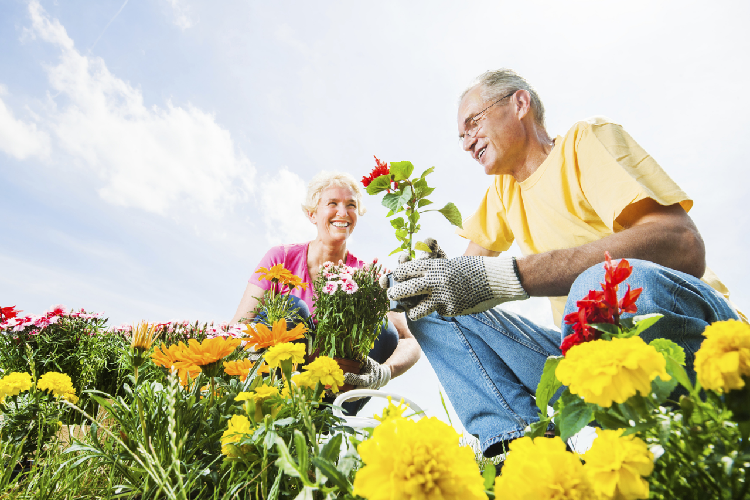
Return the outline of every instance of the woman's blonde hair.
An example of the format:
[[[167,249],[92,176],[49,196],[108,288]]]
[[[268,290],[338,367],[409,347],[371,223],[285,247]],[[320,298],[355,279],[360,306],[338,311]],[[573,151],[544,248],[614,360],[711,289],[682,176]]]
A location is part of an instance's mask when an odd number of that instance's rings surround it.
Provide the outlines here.
[[[352,192],[357,205],[357,211],[359,216],[363,215],[366,211],[362,202],[363,192],[357,181],[349,173],[322,171],[313,177],[308,186],[305,202],[301,205],[304,212],[308,214],[316,210],[320,199],[321,193],[326,189],[333,186],[349,188]]]

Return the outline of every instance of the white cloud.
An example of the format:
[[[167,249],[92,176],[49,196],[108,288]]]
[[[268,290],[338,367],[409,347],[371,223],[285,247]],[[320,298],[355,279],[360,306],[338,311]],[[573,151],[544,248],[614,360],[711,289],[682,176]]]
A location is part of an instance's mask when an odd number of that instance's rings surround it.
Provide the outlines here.
[[[185,5],[185,3],[180,0],[166,0],[172,10],[174,16],[173,21],[176,26],[183,30],[185,30],[191,27],[196,23],[193,20],[189,6]]]
[[[76,163],[95,172],[104,182],[98,193],[113,204],[135,207],[155,213],[178,215],[187,209],[215,216],[224,213],[236,203],[247,200],[252,188],[255,169],[243,153],[237,152],[229,132],[216,123],[214,116],[191,105],[179,106],[167,101],[166,107],[145,107],[140,91],[111,73],[101,58],[84,56],[76,50],[64,27],[56,19],[50,20],[37,1],[29,3],[33,35],[60,48],[60,63],[47,69],[51,87],[56,93],[49,117],[50,127],[60,146],[74,158]]]
[[[317,233],[315,227],[307,218],[302,210],[300,205],[306,194],[306,183],[296,174],[284,167],[276,174],[263,180],[259,188],[260,196],[260,207],[266,227],[266,236],[269,242],[273,245],[307,241],[315,238]]]
[[[36,124],[24,122],[15,118],[12,112],[0,98],[0,150],[11,156],[21,160],[34,156],[43,158],[48,156],[50,146],[48,134],[43,131],[37,129]],[[4,87],[0,86],[0,96],[6,95],[6,91]]]

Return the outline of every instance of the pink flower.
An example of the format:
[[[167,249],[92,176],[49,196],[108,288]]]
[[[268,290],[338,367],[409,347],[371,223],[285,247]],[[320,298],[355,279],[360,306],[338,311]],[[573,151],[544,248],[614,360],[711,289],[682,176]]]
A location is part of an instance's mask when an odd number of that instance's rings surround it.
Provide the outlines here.
[[[333,281],[328,281],[325,286],[323,290],[325,293],[329,294],[333,294],[338,290],[339,286],[339,282]]]
[[[356,282],[352,281],[345,281],[343,285],[343,289],[345,290],[347,294],[351,294],[355,293],[358,289],[358,286]]]
[[[47,315],[50,316],[50,315],[55,316],[65,315],[67,311],[64,305],[53,305],[48,312]]]
[[[332,261],[326,261],[323,265],[323,266],[326,270],[335,265],[334,264]]]
[[[353,278],[352,274],[348,273],[342,273],[338,275],[340,279],[345,282],[351,281]]]

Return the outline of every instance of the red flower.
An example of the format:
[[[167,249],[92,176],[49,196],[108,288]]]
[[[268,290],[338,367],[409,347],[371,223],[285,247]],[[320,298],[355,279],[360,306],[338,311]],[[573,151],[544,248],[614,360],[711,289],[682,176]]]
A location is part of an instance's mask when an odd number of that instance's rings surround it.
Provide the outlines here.
[[[630,276],[632,272],[632,268],[626,259],[621,259],[615,267],[609,254],[605,251],[605,281],[602,285],[602,291],[591,290],[586,297],[576,303],[578,310],[565,316],[564,321],[571,326],[573,333],[564,339],[561,345],[563,356],[572,347],[581,343],[601,338],[601,332],[591,327],[591,324],[607,323],[619,325],[619,318],[624,313],[637,313],[636,301],[642,291],[642,287],[631,291],[630,284],[622,299],[618,301],[617,297],[618,285]]]
[[[380,160],[374,156],[377,165],[372,171],[369,176],[363,176],[362,181],[364,187],[368,187],[371,182],[378,177],[382,175],[389,175],[390,173],[389,167],[387,163]]]
[[[18,313],[23,312],[14,308],[17,306],[12,306],[8,307],[0,307],[0,322],[16,317]]]

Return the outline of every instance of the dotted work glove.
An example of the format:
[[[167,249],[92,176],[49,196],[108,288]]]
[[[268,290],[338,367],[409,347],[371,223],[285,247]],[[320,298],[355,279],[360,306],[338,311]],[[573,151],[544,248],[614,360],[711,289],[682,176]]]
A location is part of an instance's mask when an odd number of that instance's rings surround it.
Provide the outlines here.
[[[429,259],[435,259],[439,258],[443,259],[447,257],[446,253],[441,249],[438,243],[435,239],[429,237],[423,241],[431,249],[416,260]],[[398,301],[394,308],[392,303],[391,311],[398,312],[404,312],[416,306],[423,297],[410,297],[402,300]],[[382,288],[386,289],[399,283],[389,279],[386,274],[380,278],[379,283]],[[398,261],[400,265],[410,261],[409,253],[403,253],[399,255]]]
[[[384,386],[390,381],[391,375],[391,371],[390,367],[381,364],[369,357],[367,357],[361,369],[360,374],[346,373],[344,376],[344,381],[361,389],[370,389],[377,390]]]
[[[514,257],[491,257],[464,256],[451,259],[423,259],[407,262],[394,269],[393,277],[400,283],[388,289],[388,295],[391,300],[401,300],[408,297],[423,296],[417,305],[409,308],[408,315],[410,319],[417,320],[435,311],[444,316],[454,316],[470,314],[484,311],[504,302],[525,299],[529,297],[520,283]]]

